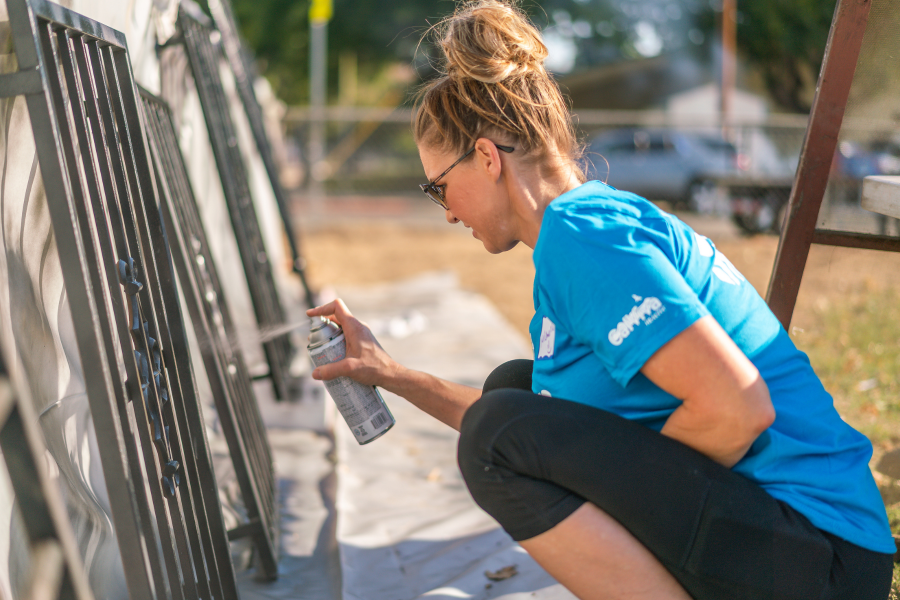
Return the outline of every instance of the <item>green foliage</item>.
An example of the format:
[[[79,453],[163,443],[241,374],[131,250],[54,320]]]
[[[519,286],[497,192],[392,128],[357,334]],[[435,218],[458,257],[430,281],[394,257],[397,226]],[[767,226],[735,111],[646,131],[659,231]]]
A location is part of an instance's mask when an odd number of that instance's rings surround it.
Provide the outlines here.
[[[788,3],[781,0],[754,0],[747,2],[739,2],[738,6],[743,16],[743,22],[738,25],[738,44],[740,53],[763,72],[768,89],[777,102],[786,108],[805,113],[810,107],[814,88],[823,57],[835,5],[835,0],[792,0]]]
[[[653,23],[663,44],[663,52],[694,47],[701,62],[710,62],[720,8],[713,1],[681,0],[675,3],[662,0],[525,0],[521,5],[539,27],[560,36],[577,50],[576,70],[637,57],[634,34],[639,23]],[[738,0],[738,51],[763,73],[769,90],[778,103],[791,110],[807,110],[824,50],[835,2],[812,0]],[[418,45],[427,28],[454,10],[454,0],[404,0],[388,3],[369,0],[334,0],[334,17],[328,27],[329,89],[334,97],[337,85],[338,57],[342,51],[356,51],[360,78],[363,82],[379,78],[387,65],[398,61],[413,65],[420,81],[433,76],[429,44]],[[309,0],[232,0],[241,31],[280,98],[293,105],[308,101],[309,37]],[[373,98],[361,98],[363,104],[374,104]]]
[[[403,2],[389,3],[353,0],[334,0],[334,19],[328,24],[328,50],[329,88],[335,90],[338,58],[341,51],[351,49],[357,51],[360,77],[365,80],[377,77],[386,64],[398,60],[411,61],[420,37],[432,20],[452,9],[451,2],[435,0],[407,0]],[[232,0],[242,34],[260,62],[260,68],[269,79],[278,95],[290,105],[308,102],[309,42],[309,0]]]

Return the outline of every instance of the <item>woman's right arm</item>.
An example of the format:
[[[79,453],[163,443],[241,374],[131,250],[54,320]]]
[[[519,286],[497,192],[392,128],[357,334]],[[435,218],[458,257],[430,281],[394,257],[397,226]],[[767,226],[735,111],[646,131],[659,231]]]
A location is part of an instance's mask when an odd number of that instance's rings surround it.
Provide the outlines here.
[[[447,381],[426,373],[409,369],[393,360],[380,345],[368,327],[353,316],[342,300],[338,299],[324,305],[308,310],[307,315],[311,317],[320,316],[325,317],[339,324],[343,329],[347,345],[346,357],[340,361],[315,368],[312,374],[314,379],[325,380],[346,376],[366,385],[376,385],[404,398],[425,412],[457,430],[467,408],[481,397],[481,390]]]

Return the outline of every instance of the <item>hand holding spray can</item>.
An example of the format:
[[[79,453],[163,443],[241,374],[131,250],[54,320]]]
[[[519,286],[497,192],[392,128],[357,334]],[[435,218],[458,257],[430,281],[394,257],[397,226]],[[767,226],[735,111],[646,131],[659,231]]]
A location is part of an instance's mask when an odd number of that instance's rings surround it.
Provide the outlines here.
[[[324,382],[328,391],[359,444],[367,444],[384,434],[396,423],[377,388],[361,384],[348,377],[343,376]],[[308,351],[316,367],[342,360],[346,355],[346,343],[344,333],[340,326],[323,317],[313,318],[309,338]]]

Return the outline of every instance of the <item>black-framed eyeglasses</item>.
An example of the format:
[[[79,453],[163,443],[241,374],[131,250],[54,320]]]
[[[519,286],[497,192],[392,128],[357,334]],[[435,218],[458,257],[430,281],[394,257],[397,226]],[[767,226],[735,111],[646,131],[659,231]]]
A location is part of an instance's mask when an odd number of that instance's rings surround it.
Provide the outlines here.
[[[425,184],[419,184],[422,191],[435,203],[445,210],[449,210],[444,195],[444,191],[445,185],[437,185],[436,182],[441,179],[476,149],[474,147],[464,154],[447,169],[433,180]],[[498,150],[508,153],[514,152],[514,147],[495,144]]]

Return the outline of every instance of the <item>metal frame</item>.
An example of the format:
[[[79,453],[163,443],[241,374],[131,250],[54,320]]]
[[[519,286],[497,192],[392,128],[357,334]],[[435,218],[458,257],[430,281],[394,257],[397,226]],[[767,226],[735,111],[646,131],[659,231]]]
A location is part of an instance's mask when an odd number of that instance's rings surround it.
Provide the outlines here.
[[[870,249],[897,249],[898,244],[889,237],[831,231],[817,231],[816,224],[827,185],[832,162],[871,7],[871,0],[840,0],[835,10],[805,139],[789,202],[767,295],[767,303],[786,330],[790,323],[810,249],[811,243]]]
[[[262,236],[249,183],[248,175],[237,139],[237,134],[220,74],[221,48],[213,43],[212,36],[221,36],[195,5],[182,2],[179,6],[179,27],[197,89],[243,266],[257,322],[261,332],[285,325],[285,312],[277,290],[271,266]],[[268,377],[272,381],[277,399],[289,398],[290,363],[293,352],[288,333],[262,343],[269,369],[267,374],[255,378]]]
[[[301,255],[292,223],[287,195],[281,185],[278,171],[265,127],[262,110],[254,91],[252,64],[241,41],[230,0],[208,0],[207,4],[222,38],[222,45],[235,79],[236,87],[245,110],[256,145],[270,180],[277,205],[284,225],[286,237],[291,253],[293,271],[299,276],[305,292],[307,305],[311,308],[315,306],[313,294],[306,278],[305,269],[306,261]]]
[[[200,349],[249,520],[229,533],[230,539],[251,535],[255,543],[263,575],[269,579],[277,579],[278,539],[278,521],[275,478],[271,452],[249,374],[238,344],[234,328],[180,149],[172,115],[166,102],[141,88],[140,92],[149,145],[159,186],[159,197],[168,239],[190,317],[200,344]]]
[[[49,474],[44,460],[46,449],[33,409],[15,393],[4,366],[0,360],[0,444],[29,543],[31,558],[31,574],[23,598],[37,599],[94,600],[82,563],[73,531],[58,487]]]
[[[20,74],[0,77],[0,94],[6,95],[24,89],[16,82],[39,76],[40,90],[32,83],[26,99],[80,355],[93,422],[103,442],[98,446],[129,594],[133,600],[156,598],[238,598],[236,582],[194,380],[173,270],[157,205],[155,184],[144,138],[141,113],[124,34],[46,0],[6,0]]]

